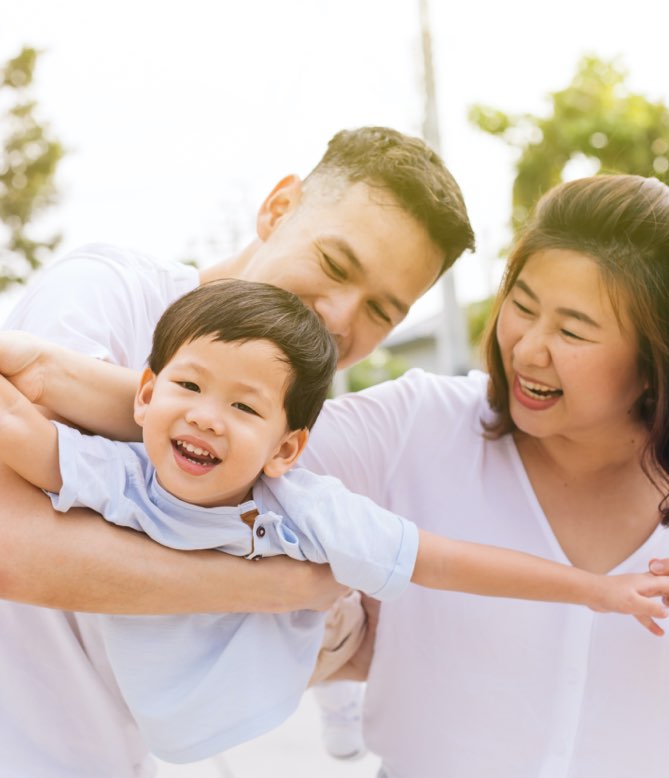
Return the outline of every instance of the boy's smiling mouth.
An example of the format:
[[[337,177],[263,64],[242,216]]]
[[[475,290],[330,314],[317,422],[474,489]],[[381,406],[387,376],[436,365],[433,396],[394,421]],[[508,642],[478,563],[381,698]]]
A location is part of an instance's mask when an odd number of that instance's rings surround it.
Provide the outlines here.
[[[177,462],[183,469],[192,474],[202,474],[210,470],[221,462],[221,459],[216,456],[210,451],[187,441],[180,439],[172,440],[172,445]]]

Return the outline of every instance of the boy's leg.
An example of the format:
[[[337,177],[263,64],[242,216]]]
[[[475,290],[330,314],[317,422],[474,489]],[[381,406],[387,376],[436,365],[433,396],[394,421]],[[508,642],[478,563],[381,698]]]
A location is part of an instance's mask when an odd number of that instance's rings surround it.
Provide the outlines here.
[[[367,617],[361,602],[361,597],[359,591],[352,591],[346,595],[337,599],[333,606],[328,610],[323,641],[318,656],[316,666],[310,680],[310,685],[323,681],[347,663],[357,652],[365,636],[367,624]]]
[[[349,661],[357,651],[366,633],[367,617],[361,603],[359,592],[354,591],[338,600],[328,612],[324,638],[311,682],[314,686],[314,694],[321,709],[324,745],[330,756],[342,759],[353,759],[362,757],[366,752],[362,734],[361,714],[364,691],[364,684],[356,681],[322,681]]]

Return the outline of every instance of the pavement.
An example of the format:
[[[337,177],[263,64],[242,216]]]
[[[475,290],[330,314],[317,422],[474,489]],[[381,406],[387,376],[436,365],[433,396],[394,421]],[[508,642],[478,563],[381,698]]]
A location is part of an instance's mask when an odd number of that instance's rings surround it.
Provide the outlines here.
[[[294,715],[278,728],[259,738],[236,747],[215,758],[188,765],[171,765],[160,762],[157,778],[376,778],[380,760],[371,753],[355,761],[336,760],[327,754],[322,745],[320,733],[320,712],[312,692],[308,690]]]

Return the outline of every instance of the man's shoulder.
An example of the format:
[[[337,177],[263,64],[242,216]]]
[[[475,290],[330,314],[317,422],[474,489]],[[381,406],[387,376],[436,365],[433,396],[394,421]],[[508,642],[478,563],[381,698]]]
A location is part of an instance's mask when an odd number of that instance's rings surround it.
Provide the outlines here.
[[[88,243],[73,249],[49,265],[48,271],[56,270],[71,263],[95,268],[98,273],[103,266],[113,273],[119,274],[127,282],[137,279],[169,279],[175,282],[192,279],[194,284],[197,271],[194,267],[178,262],[161,259],[151,254],[131,248],[107,243]]]

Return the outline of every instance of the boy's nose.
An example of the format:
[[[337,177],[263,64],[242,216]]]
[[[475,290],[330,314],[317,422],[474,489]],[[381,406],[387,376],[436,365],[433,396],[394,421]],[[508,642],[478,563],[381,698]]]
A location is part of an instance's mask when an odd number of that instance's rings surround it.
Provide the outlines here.
[[[212,432],[217,435],[223,435],[226,429],[224,420],[222,414],[215,409],[207,405],[201,405],[191,409],[187,412],[185,417],[187,422],[198,428],[199,430]]]

